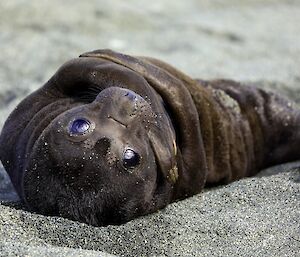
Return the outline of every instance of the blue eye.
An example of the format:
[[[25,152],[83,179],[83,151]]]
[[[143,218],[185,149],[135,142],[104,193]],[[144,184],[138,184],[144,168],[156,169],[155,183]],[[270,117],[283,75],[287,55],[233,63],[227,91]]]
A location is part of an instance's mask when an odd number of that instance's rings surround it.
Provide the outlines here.
[[[73,134],[81,134],[81,135],[87,132],[90,128],[91,124],[88,120],[84,119],[78,119],[74,120],[70,127],[70,132]]]
[[[138,153],[137,154],[134,150],[127,148],[129,149],[126,149],[123,155],[123,166],[127,169],[133,168],[140,164],[140,157]]]

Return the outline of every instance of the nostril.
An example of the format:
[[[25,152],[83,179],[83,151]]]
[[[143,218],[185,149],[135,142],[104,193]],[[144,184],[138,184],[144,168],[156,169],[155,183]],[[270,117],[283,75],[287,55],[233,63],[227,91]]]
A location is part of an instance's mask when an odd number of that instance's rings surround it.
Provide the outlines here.
[[[111,145],[111,140],[105,137],[100,139],[96,142],[94,149],[95,147],[95,149],[97,153],[102,155],[106,155],[106,154],[108,151]]]
[[[137,95],[133,92],[131,91],[127,91],[125,94],[125,96],[131,100],[131,101],[135,101],[137,99]]]

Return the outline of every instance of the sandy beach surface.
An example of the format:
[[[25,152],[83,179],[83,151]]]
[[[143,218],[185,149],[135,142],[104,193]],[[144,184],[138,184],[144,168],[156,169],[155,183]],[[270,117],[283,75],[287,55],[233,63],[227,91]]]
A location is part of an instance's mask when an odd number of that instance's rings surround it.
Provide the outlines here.
[[[32,1],[13,0],[0,2],[0,44],[1,48],[0,77],[0,130],[9,114],[21,99],[45,83],[62,63],[86,51],[101,48],[109,48],[130,54],[150,56],[165,60],[192,76],[205,79],[216,78],[227,78],[254,83],[258,86],[285,94],[300,104],[300,2],[296,0],[235,0],[173,1],[169,0],[97,1]],[[0,168],[0,256],[228,256],[284,256],[291,257],[300,255],[300,161],[270,168],[251,178],[246,178],[228,185],[208,189],[198,195],[170,205],[159,212],[134,220],[123,225],[98,228],[56,217],[47,217],[28,212],[18,202],[18,198],[2,166]]]

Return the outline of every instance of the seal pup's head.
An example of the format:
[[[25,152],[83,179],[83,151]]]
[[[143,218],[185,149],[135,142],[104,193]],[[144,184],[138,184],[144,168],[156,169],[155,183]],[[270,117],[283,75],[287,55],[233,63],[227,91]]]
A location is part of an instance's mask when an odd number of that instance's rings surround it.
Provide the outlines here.
[[[197,110],[190,92],[193,87],[198,87],[192,79],[167,64],[151,58],[128,56],[108,50],[97,50],[82,55],[64,64],[45,85],[24,99],[7,119],[0,136],[0,158],[20,197],[31,210],[44,214],[57,215],[95,225],[118,224],[162,208],[172,201],[200,192],[205,183],[207,168]]]
[[[95,225],[118,224],[163,207],[171,201],[173,196],[173,188],[177,178],[175,132],[161,96],[153,89],[145,78],[138,73],[123,66],[101,58],[81,57],[72,60],[63,65],[51,79],[40,89],[23,100],[9,118],[5,125],[0,139],[2,146],[6,145],[5,151],[0,151],[1,159],[13,182],[20,196],[31,210],[44,214],[57,215]]]
[[[149,212],[157,207],[157,196],[167,204],[170,200],[170,190],[166,191],[166,186],[171,184],[164,181],[161,174],[157,173],[159,169],[164,168],[164,164],[159,165],[160,157],[155,155],[162,153],[156,147],[162,147],[160,140],[164,141],[163,136],[157,139],[151,128],[157,126],[156,114],[152,110],[150,104],[132,90],[116,87],[110,87],[102,91],[92,103],[71,108],[54,119],[39,137],[32,151],[24,177],[24,192],[25,200],[29,206],[45,213],[52,213],[91,224],[96,225],[111,223],[120,223]],[[165,193],[165,199],[161,199],[161,193]]]

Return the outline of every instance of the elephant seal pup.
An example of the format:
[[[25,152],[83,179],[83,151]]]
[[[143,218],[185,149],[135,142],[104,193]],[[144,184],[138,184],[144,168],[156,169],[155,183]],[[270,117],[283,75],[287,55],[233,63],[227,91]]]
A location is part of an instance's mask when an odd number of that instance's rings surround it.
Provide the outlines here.
[[[199,193],[205,185],[225,183],[247,176],[251,176],[263,168],[275,164],[300,159],[300,111],[293,103],[275,94],[227,80],[204,81],[192,79],[164,62],[150,58],[128,56],[108,50],[99,50],[85,54],[64,64],[44,86],[24,99],[11,114],[5,124],[0,139],[0,157],[20,197],[31,210],[44,214],[57,215],[97,226],[122,223],[141,215],[153,212],[164,207],[170,202]]]

